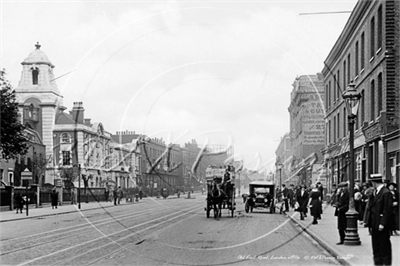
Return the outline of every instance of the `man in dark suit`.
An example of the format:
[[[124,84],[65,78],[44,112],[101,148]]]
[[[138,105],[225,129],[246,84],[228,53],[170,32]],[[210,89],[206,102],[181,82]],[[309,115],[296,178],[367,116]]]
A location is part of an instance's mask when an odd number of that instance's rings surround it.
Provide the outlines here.
[[[282,196],[283,196],[282,198],[284,202],[285,206],[285,211],[288,212],[289,212],[289,207],[288,196],[289,192],[288,189],[285,184],[282,184]]]
[[[341,182],[338,187],[341,191],[340,192],[337,200],[335,213],[334,215],[338,217],[337,224],[340,238],[340,242],[337,243],[337,245],[341,245],[344,243],[345,235],[345,231],[347,226],[346,215],[345,215],[349,208],[349,200],[348,183],[346,182]]]
[[[295,202],[294,195],[294,185],[292,184],[290,184],[290,189],[289,187],[288,192],[289,204],[291,208],[294,208],[294,200]]]
[[[391,218],[393,210],[393,201],[391,192],[384,186],[381,174],[374,174],[369,177],[375,190],[369,206],[369,219],[368,226],[371,234],[374,264],[377,265],[391,265],[392,259],[392,255],[390,237],[390,230],[392,229]]]
[[[300,212],[301,220],[304,220],[304,217],[306,217],[307,209],[307,205],[309,196],[307,191],[305,185],[302,185],[300,191],[299,189],[296,193],[296,200],[298,204],[298,208],[294,210]]]

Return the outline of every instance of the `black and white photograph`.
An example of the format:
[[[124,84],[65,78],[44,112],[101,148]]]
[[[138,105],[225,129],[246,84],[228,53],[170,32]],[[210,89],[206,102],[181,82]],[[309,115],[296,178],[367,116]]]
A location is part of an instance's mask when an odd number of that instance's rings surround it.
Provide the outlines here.
[[[0,0],[0,126],[0,265],[79,265],[186,266],[343,265],[347,266],[400,265],[399,191],[400,167],[400,0],[67,0]]]

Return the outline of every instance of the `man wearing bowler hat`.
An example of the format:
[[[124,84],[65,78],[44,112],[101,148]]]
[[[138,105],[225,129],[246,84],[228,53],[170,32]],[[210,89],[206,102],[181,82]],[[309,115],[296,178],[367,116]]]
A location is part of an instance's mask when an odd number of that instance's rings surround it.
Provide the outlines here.
[[[370,214],[369,219],[368,226],[371,234],[374,264],[377,265],[391,265],[392,260],[391,241],[390,243],[391,218],[393,205],[392,200],[392,195],[383,183],[382,174],[372,174],[369,179],[375,189],[369,207]]]
[[[337,226],[340,238],[340,241],[336,244],[339,245],[343,245],[344,243],[346,228],[347,226],[346,213],[349,209],[349,200],[348,183],[346,182],[341,182],[338,186],[339,190],[340,190],[336,204],[336,208],[335,213],[334,215],[338,217],[337,222]]]

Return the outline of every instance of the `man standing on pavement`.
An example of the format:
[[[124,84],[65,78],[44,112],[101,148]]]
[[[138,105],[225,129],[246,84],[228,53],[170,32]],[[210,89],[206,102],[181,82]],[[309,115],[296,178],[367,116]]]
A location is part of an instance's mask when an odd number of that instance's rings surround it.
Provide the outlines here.
[[[342,245],[344,242],[345,236],[345,232],[347,225],[346,217],[345,213],[349,210],[349,199],[348,184],[347,182],[343,182],[339,184],[339,186],[340,192],[337,200],[335,213],[334,215],[338,217],[337,222],[338,229],[340,238],[340,242],[337,243],[337,245]]]
[[[113,191],[114,205],[117,205],[118,194],[117,187],[115,187]]]
[[[321,203],[323,200],[323,194],[324,190],[321,182],[318,181],[316,184],[321,196]]]
[[[119,185],[117,193],[118,197],[118,204],[120,204],[121,200],[123,197],[123,192],[120,186]]]
[[[390,230],[392,229],[391,218],[393,210],[393,200],[392,195],[388,188],[383,185],[382,174],[373,174],[369,177],[375,190],[369,206],[369,211],[370,213],[368,225],[371,234],[373,254],[374,264],[377,265],[391,265],[392,260],[392,256],[390,236]]]
[[[288,212],[289,212],[288,193],[289,195],[288,187],[287,189],[285,184],[282,184],[282,198],[284,202],[285,206],[285,211]]]

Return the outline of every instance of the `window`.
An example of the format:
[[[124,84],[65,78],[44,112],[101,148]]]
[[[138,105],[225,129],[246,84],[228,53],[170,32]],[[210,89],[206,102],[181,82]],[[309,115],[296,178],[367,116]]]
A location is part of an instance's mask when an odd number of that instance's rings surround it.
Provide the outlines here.
[[[62,157],[63,165],[70,165],[71,155],[70,151],[62,151]]]
[[[382,36],[383,32],[382,15],[382,5],[381,5],[378,10],[378,18],[377,24],[378,22],[377,40],[377,47],[378,49],[382,48]]]
[[[331,82],[330,80],[328,84],[329,84],[329,97],[331,98],[332,91]],[[330,104],[333,103],[333,102],[330,98]]]
[[[355,45],[355,76],[357,76],[359,72],[359,67],[358,63],[359,59],[358,60],[359,56],[359,45],[358,40]]]
[[[375,19],[373,16],[370,23],[370,53],[371,59],[374,56],[375,52]]]
[[[328,144],[332,143],[331,142],[331,121],[329,121],[328,126]]]
[[[325,101],[326,111],[329,107],[329,97],[330,99],[329,95],[330,97],[329,92],[328,85],[326,85],[325,89],[326,99],[325,97]]]
[[[370,100],[371,112],[370,121],[374,120],[375,118],[375,84],[374,80],[371,81],[370,90]]]
[[[334,75],[333,82],[333,99],[335,103],[336,101],[336,96],[337,84],[336,75]]]
[[[343,111],[343,135],[344,137],[347,136],[346,125],[346,109],[344,106]]]
[[[361,47],[360,60],[360,64],[361,70],[364,69],[365,59],[365,36],[364,31],[361,36]]]
[[[334,116],[333,131],[333,143],[336,143],[336,127],[337,129],[336,120],[336,116]]]
[[[340,72],[338,69],[337,74],[337,92],[336,90],[337,95],[335,96],[337,101],[338,99],[339,101],[339,96],[341,92],[340,87],[340,83],[339,85],[340,79]]]
[[[378,108],[378,115],[381,113],[379,112],[383,110],[383,106],[382,91],[382,73],[379,73],[378,78],[378,85],[377,90],[378,102],[377,100]]]
[[[350,58],[350,54],[348,54],[347,61],[347,82],[350,83],[351,79],[351,69],[350,64],[351,66]]]
[[[337,126],[338,124],[337,131],[337,136],[339,140],[340,138],[340,125],[339,127],[340,123],[340,111],[337,115]]]
[[[360,127],[362,127],[365,120],[365,99],[364,90],[362,90],[361,93],[361,107],[360,105],[361,111],[361,116]]]
[[[36,68],[32,70],[32,79],[33,85],[37,85],[38,84],[38,80],[39,70]]]
[[[343,64],[343,81],[342,94],[346,89],[347,85],[346,80],[346,61],[344,61]]]
[[[61,135],[62,143],[71,143],[71,138],[69,134],[68,133],[64,133]]]

